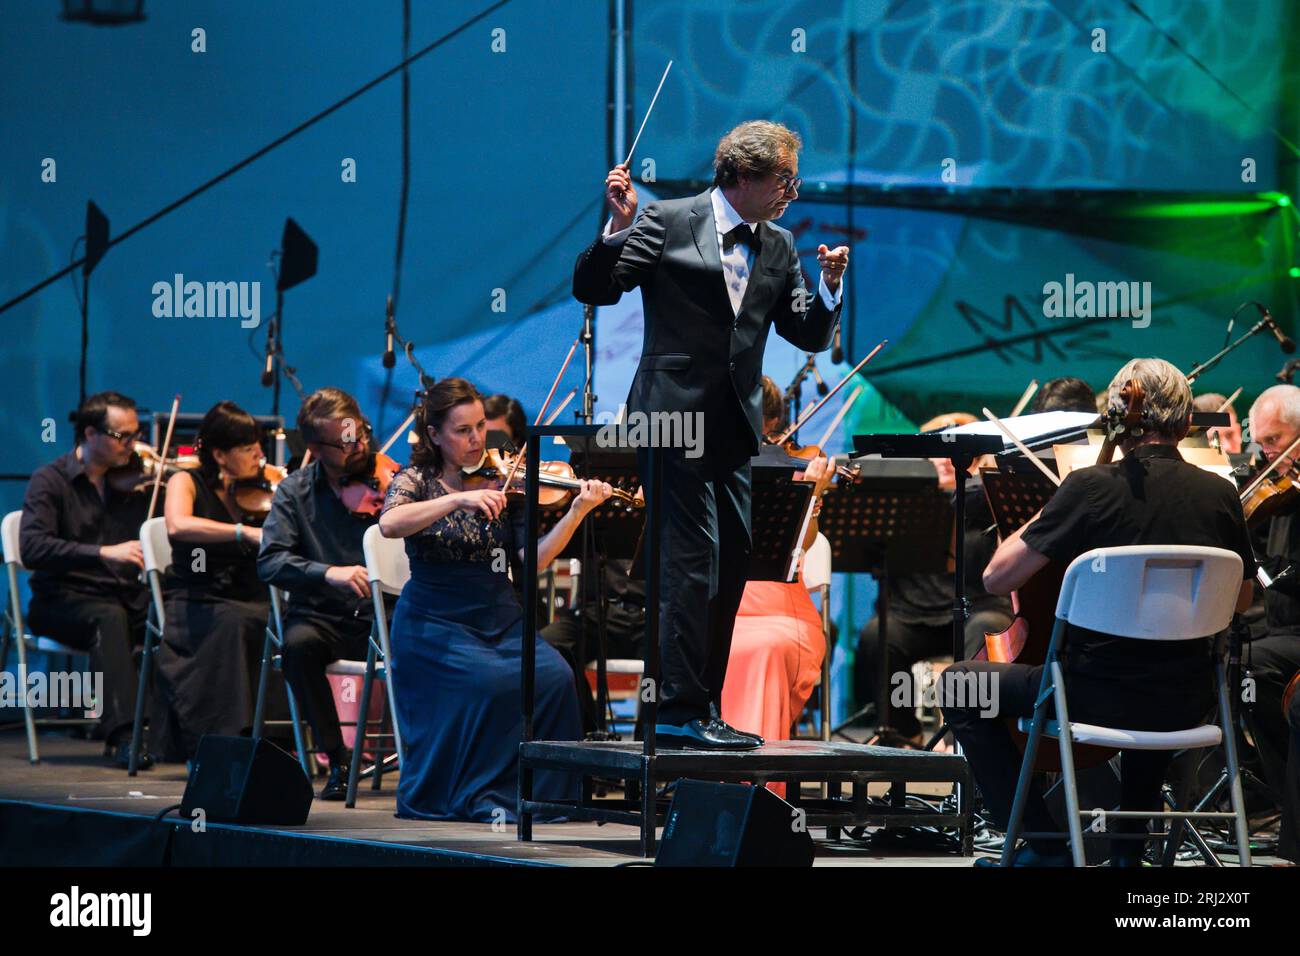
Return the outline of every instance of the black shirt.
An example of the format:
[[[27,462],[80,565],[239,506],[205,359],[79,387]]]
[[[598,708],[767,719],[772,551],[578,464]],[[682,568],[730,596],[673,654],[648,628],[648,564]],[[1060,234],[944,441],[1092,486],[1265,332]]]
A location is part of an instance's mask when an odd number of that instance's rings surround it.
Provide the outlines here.
[[[200,543],[169,538],[174,559],[167,575],[167,590],[196,591],[234,600],[264,602],[268,599],[266,587],[258,578],[256,567],[256,551],[248,540]],[[183,472],[194,485],[193,516],[234,525],[237,521],[219,497],[213,485],[198,471]],[[202,550],[204,561],[196,566],[195,550]]]
[[[1037,518],[1022,532],[1023,543],[1051,559],[1066,564],[1090,549],[1144,544],[1206,546],[1232,550],[1242,556],[1244,580],[1253,578],[1256,565],[1236,488],[1228,480],[1184,462],[1174,446],[1150,444],[1140,446],[1119,462],[1072,471]],[[1140,692],[1144,681],[1209,675],[1208,640],[1172,642],[1144,641],[1116,637],[1073,627],[1067,637],[1065,660],[1071,671],[1107,677]]]
[[[138,539],[141,525],[146,521],[150,497],[147,493],[118,494],[107,484],[102,498],[74,450],[37,469],[30,479],[24,499],[20,529],[20,549],[23,565],[32,571],[30,583],[34,597],[53,600],[65,592],[96,595],[111,594],[131,598],[145,593],[137,569],[123,565],[109,566],[100,556],[99,547]]]
[[[973,613],[989,610],[1000,610],[1010,615],[1011,605],[1009,598],[989,594],[983,586],[982,576],[996,548],[996,540],[991,528],[993,517],[980,477],[967,478],[966,489],[964,549],[964,593]],[[908,574],[890,575],[889,580],[889,613],[891,620],[913,625],[935,627],[951,625],[954,599],[954,573],[919,572]],[[955,490],[949,497],[955,499]]]
[[[372,602],[326,582],[325,575],[330,566],[364,565],[363,536],[368,527],[378,522],[377,516],[358,515],[348,511],[331,488],[320,462],[314,461],[290,475],[279,484],[273,499],[270,513],[263,524],[261,545],[257,561],[257,574],[262,581],[290,591],[290,612],[312,612],[336,617],[372,617]]]
[[[1269,574],[1278,580],[1264,591],[1265,618],[1267,634],[1300,634],[1300,524],[1293,513],[1276,515],[1269,521],[1264,549],[1265,557],[1261,563]],[[1290,573],[1283,574],[1289,568],[1293,568]]]

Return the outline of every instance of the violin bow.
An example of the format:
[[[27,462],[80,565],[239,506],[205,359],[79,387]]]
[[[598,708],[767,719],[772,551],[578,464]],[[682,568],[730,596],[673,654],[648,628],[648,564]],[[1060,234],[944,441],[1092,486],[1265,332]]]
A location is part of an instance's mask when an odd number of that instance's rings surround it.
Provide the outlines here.
[[[173,433],[174,425],[178,412],[181,396],[178,392],[174,397],[163,444],[160,450],[160,455],[153,486],[150,504],[147,516],[148,520],[153,518],[160,491],[162,475],[165,469],[165,463]]]
[[[1013,408],[1008,417],[1014,418],[1021,414],[1040,385],[1036,379],[1031,380],[1022,395]]]
[[[1226,411],[1242,393],[1244,386],[1239,386],[1216,410],[1217,413],[1222,413]]]
[[[564,410],[576,394],[578,388],[576,385],[565,397],[559,404],[555,410],[546,420],[543,424],[548,425],[552,424]]]
[[[986,418],[990,421],[1045,475],[1052,481],[1054,485],[1059,487],[1061,483],[1061,478],[1045,465],[1039,457],[1033,452],[986,406],[982,411]]]
[[[826,431],[817,445],[825,451],[827,444],[850,409],[864,391],[863,386],[857,386],[852,394],[847,398],[831,421]]]
[[[1276,470],[1282,461],[1288,458],[1300,445],[1300,437],[1298,437],[1265,468],[1240,494],[1240,498],[1244,503],[1256,489],[1272,472]]]
[[[570,362],[581,340],[576,337],[562,364],[534,421],[534,426],[541,425],[547,409]],[[514,479],[519,466],[525,456],[522,448],[516,456],[502,488],[509,489]]]
[[[885,338],[836,384],[830,391],[811,407],[794,423],[787,428],[773,443],[778,445],[783,444],[801,427],[883,348],[889,342]]]

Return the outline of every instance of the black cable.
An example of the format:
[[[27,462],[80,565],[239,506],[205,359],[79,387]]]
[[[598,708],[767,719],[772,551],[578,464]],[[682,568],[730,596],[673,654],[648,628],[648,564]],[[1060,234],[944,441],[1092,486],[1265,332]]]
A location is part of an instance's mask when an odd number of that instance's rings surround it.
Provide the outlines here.
[[[401,277],[408,206],[410,167],[410,78],[408,69],[402,69],[401,121],[401,183],[400,187],[393,277],[391,287],[392,311],[394,322],[399,308]],[[386,372],[380,397],[377,429],[382,435],[385,431],[384,416],[391,391],[395,368],[388,368]],[[411,0],[403,0],[403,27],[402,54],[404,61],[409,55],[411,20]]]
[[[154,817],[155,822],[161,822],[166,815],[174,811],[178,810],[182,807],[182,803],[177,803],[166,807],[159,811]]]
[[[381,74],[240,161],[110,240],[104,249],[111,248],[167,215],[254,162],[407,67],[494,12],[508,4],[511,0],[498,1],[424,47],[411,56]],[[17,296],[0,305],[0,315],[83,264],[84,257],[31,287]]]

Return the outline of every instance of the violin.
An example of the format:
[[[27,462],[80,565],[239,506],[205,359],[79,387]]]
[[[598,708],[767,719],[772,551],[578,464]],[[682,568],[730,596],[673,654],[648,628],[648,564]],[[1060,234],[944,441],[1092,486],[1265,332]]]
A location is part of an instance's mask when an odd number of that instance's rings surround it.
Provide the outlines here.
[[[118,494],[129,494],[148,491],[155,481],[160,470],[164,481],[179,471],[197,469],[200,463],[197,454],[179,455],[173,458],[164,458],[147,442],[136,442],[130,459],[126,464],[108,470],[105,474],[105,484]]]
[[[244,524],[260,526],[270,512],[271,504],[275,491],[279,484],[287,476],[287,472],[283,467],[267,464],[264,460],[257,473],[249,477],[234,479],[226,482],[225,489],[228,499]]]
[[[1241,493],[1240,498],[1247,525],[1252,529],[1265,522],[1275,515],[1293,510],[1300,501],[1300,488],[1291,476],[1294,472],[1294,463],[1290,457],[1300,443],[1300,436],[1250,482]]]
[[[526,468],[515,466],[516,457],[500,449],[486,449],[478,464],[471,467],[462,468],[460,476],[466,490],[490,489],[503,491],[509,495],[520,495],[524,493],[523,483],[526,479]],[[581,488],[581,483],[570,464],[562,461],[542,461],[538,470],[539,493],[538,502],[542,509],[560,508],[568,505]],[[628,507],[639,508],[644,506],[644,497],[616,487],[612,491],[611,500],[618,500]],[[505,483],[513,468],[516,472],[509,488],[505,488]]]
[[[340,488],[339,497],[348,511],[357,516],[368,517],[376,516],[380,513],[392,479],[402,468],[397,462],[382,452],[373,452],[367,457],[365,467],[353,474],[343,476],[339,481]]]
[[[778,445],[792,458],[804,461],[810,461],[819,457],[828,457],[819,445],[809,445],[801,446],[792,439],[788,439]],[[847,465],[837,464],[831,459],[835,472],[835,476],[843,480],[856,482],[861,480],[860,466],[856,465]],[[773,444],[779,444],[771,439],[767,440]]]
[[[1272,475],[1254,483],[1242,495],[1242,506],[1248,527],[1253,529],[1269,520],[1275,515],[1291,511],[1300,503],[1300,488],[1290,477]]]

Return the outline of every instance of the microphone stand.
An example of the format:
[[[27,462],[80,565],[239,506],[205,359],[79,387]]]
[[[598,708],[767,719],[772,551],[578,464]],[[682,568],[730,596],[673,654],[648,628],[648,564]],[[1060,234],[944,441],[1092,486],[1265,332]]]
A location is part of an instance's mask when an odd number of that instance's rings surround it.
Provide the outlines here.
[[[1189,385],[1193,383],[1196,379],[1216,366],[1229,354],[1254,336],[1259,334],[1269,328],[1273,322],[1271,316],[1265,315],[1246,332],[1236,340],[1205,361],[1194,367],[1186,376]]]

